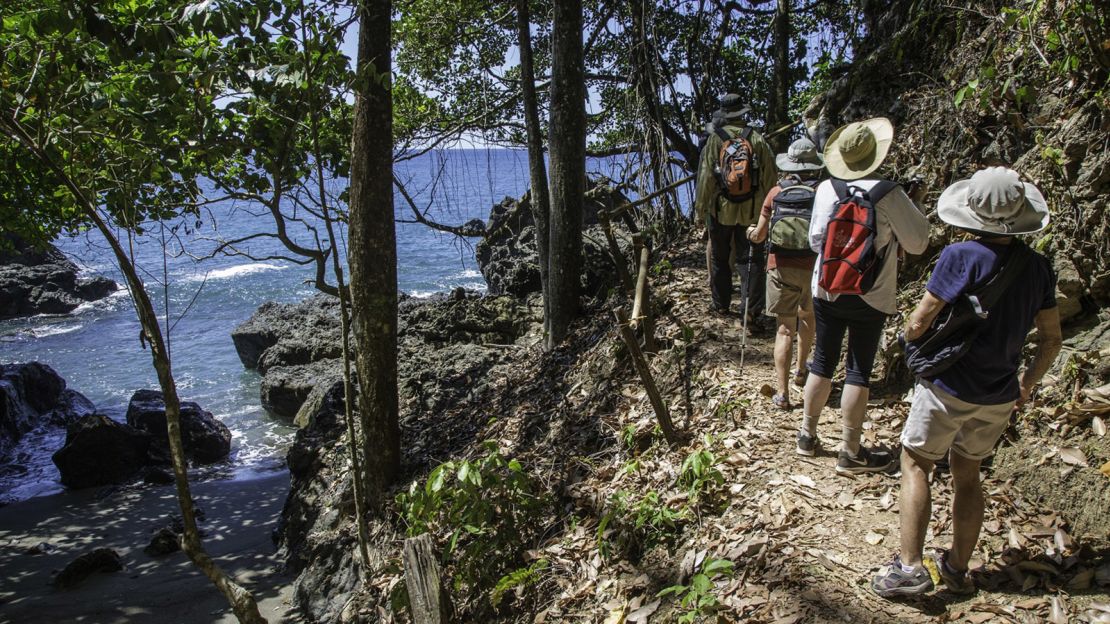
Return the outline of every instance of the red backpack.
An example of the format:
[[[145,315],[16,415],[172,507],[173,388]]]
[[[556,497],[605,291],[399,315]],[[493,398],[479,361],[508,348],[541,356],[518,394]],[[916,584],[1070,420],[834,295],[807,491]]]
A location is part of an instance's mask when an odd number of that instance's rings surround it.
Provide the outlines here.
[[[731,202],[743,202],[752,198],[758,186],[758,165],[750,139],[752,128],[744,128],[737,136],[732,136],[722,128],[718,128],[714,131],[721,138],[722,142],[715,171],[722,195]]]
[[[876,206],[880,199],[897,186],[894,182],[880,181],[868,191],[834,178],[831,182],[838,199],[826,231],[818,282],[819,286],[831,294],[863,295],[871,289],[881,269],[883,257],[878,254],[875,248],[877,225]]]

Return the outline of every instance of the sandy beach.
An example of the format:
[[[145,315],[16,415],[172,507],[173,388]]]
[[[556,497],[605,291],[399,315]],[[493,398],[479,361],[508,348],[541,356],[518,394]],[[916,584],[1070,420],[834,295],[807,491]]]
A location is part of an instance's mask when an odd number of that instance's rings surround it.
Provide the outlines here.
[[[98,499],[98,490],[92,489],[35,498],[0,508],[0,623],[62,622],[191,624],[236,622],[223,597],[181,552],[154,558],[142,552],[154,531],[165,525],[178,509],[172,486],[146,486],[119,490]],[[291,579],[282,574],[271,537],[290,485],[285,471],[247,481],[216,481],[193,485],[194,498],[207,517],[201,524],[206,548],[227,572],[253,591],[263,615],[271,622],[298,621],[290,611]],[[125,565],[123,572],[95,574],[73,589],[59,590],[50,585],[54,575],[81,554],[103,547],[116,549]],[[43,554],[31,554],[42,543],[48,544]]]

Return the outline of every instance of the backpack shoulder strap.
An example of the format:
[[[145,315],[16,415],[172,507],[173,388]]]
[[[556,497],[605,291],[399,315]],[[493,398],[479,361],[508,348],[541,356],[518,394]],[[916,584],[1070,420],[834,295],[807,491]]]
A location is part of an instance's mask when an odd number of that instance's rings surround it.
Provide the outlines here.
[[[1021,241],[1015,239],[1011,244],[1011,248],[1003,264],[992,278],[983,286],[977,289],[974,294],[978,299],[980,304],[989,311],[1024,271],[1033,254],[1032,250]]]
[[[728,141],[734,138],[722,127],[719,126],[714,129],[714,133],[723,141]]]
[[[751,127],[746,127],[741,131],[740,136],[745,140],[749,140],[753,130]]]
[[[831,184],[837,196],[838,200],[842,201],[850,196],[847,182],[837,178],[831,178]]]
[[[870,189],[867,194],[871,201],[872,205],[876,205],[884,196],[899,186],[897,183],[886,180],[881,180]]]

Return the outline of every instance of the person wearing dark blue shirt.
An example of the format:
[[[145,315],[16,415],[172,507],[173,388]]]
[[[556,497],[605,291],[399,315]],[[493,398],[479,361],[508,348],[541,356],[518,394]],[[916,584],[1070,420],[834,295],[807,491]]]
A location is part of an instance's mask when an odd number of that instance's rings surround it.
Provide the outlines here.
[[[872,590],[885,597],[921,594],[933,589],[932,576],[924,566],[923,551],[931,504],[928,478],[935,462],[949,453],[954,490],[951,548],[933,559],[939,575],[950,592],[971,594],[976,589],[966,573],[982,524],[984,505],[979,473],[981,461],[990,456],[1014,409],[1025,403],[1061,349],[1061,327],[1055,297],[1055,275],[1047,258],[1033,252],[1020,278],[1012,283],[989,312],[982,331],[974,337],[968,350],[953,366],[938,375],[917,380],[912,405],[901,435],[900,553],[887,568],[872,580]],[[1035,186],[1021,181],[1018,172],[1002,167],[990,167],[945,189],[938,202],[938,216],[946,223],[976,235],[974,240],[952,244],[942,250],[922,300],[906,322],[905,338],[910,341],[922,336],[945,307],[998,273],[1013,245],[1023,245],[1014,236],[1040,231],[1049,224],[1046,200]],[[1021,352],[1030,330],[1036,326],[1039,340],[1034,359],[1020,376]]]

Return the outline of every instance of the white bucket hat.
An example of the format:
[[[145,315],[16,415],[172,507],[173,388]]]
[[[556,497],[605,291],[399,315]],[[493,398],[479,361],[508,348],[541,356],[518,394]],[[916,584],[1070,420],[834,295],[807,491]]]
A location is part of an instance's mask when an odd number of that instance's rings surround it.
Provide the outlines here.
[[[989,167],[975,173],[970,179],[958,181],[945,189],[938,201],[938,215],[943,222],[962,229],[992,234],[1015,235],[1034,233],[1044,229],[1049,224],[1050,218],[1047,204],[1041,192],[1033,184],[1022,182],[1017,171],[1003,167]]]
[[[794,141],[789,147],[786,153],[776,155],[776,166],[780,171],[787,172],[817,171],[824,168],[824,162],[821,156],[817,151],[815,144],[807,138],[801,138]]]
[[[893,137],[893,126],[887,118],[878,117],[848,124],[837,129],[827,140],[824,151],[824,160],[831,175],[842,180],[856,180],[867,176],[880,166],[888,154]]]

